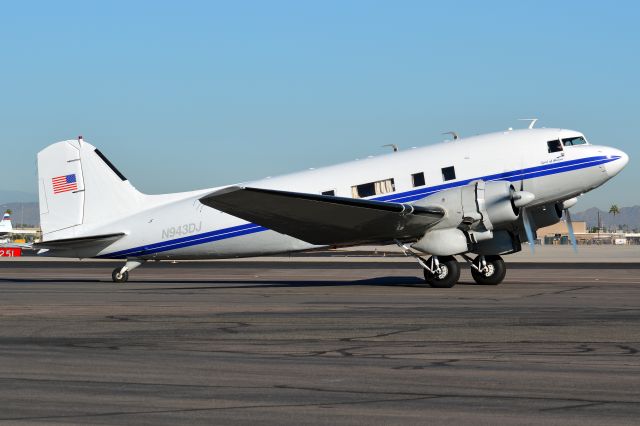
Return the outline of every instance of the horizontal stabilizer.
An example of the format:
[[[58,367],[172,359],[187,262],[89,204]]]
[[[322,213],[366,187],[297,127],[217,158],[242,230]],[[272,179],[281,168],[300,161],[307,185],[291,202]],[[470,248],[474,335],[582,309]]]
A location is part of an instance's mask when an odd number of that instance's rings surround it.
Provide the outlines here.
[[[111,234],[107,234],[90,236],[75,238],[53,240],[36,243],[32,246],[37,249],[71,249],[88,247],[89,246],[102,245],[106,246],[119,239],[126,234],[123,233],[115,233]]]
[[[245,187],[232,186],[209,194],[199,199],[203,204],[243,219],[313,244],[324,245],[349,245],[369,243],[382,243],[422,237],[427,228],[438,222],[445,214],[444,210],[438,207],[420,207],[407,204],[348,198]]]

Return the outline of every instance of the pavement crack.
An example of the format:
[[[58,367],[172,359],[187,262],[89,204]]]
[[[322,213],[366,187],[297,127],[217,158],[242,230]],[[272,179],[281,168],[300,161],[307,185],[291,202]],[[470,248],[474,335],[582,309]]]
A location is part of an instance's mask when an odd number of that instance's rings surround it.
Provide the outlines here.
[[[381,333],[369,336],[363,336],[342,338],[338,340],[345,342],[360,341],[358,340],[372,339],[391,336],[403,333],[418,331],[422,330],[421,326],[416,328],[406,329],[402,330],[398,330],[389,332]]]
[[[403,402],[421,400],[434,398],[430,396],[419,396],[421,397],[397,398],[371,399],[366,399],[351,401],[339,401],[327,403],[322,403],[318,402],[294,404],[269,404],[239,405],[224,407],[210,407],[179,409],[151,410],[127,411],[119,411],[96,413],[83,413],[63,415],[37,416],[14,417],[8,418],[0,418],[0,421],[26,421],[56,419],[89,418],[150,414],[160,414],[217,411],[270,408],[318,407],[369,404],[392,402]]]
[[[554,411],[567,410],[583,408],[587,407],[598,406],[608,404],[608,402],[589,402],[591,403],[578,404],[570,405],[559,407],[543,408],[539,410],[541,411]]]

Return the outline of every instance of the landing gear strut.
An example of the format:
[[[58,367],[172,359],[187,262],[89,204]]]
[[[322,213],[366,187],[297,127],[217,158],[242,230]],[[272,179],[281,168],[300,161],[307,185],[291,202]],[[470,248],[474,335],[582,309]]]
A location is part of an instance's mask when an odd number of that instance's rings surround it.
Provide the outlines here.
[[[142,265],[145,262],[142,260],[127,260],[126,264],[122,267],[115,268],[112,273],[112,278],[113,282],[119,283],[123,283],[128,281],[129,276],[129,272],[138,267]]]
[[[401,242],[396,240],[396,244],[402,249],[405,255],[414,257],[423,269],[424,273],[425,281],[429,286],[437,288],[451,288],[458,282],[460,275],[460,267],[454,256],[432,256],[426,261],[422,257],[415,253],[408,247]]]
[[[506,267],[502,258],[497,255],[488,255],[486,256],[480,255],[475,258],[471,264],[471,274],[476,283],[483,285],[497,285],[501,283],[505,277],[506,273]]]

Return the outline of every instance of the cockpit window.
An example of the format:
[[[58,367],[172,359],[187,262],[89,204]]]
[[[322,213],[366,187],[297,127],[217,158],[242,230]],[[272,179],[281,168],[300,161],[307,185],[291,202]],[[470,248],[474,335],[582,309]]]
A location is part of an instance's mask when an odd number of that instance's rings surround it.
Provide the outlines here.
[[[587,144],[586,140],[582,137],[574,137],[570,138],[564,138],[562,141],[564,146],[571,146]]]
[[[563,151],[563,146],[560,140],[552,140],[554,141],[549,141],[547,142],[548,148],[548,152],[550,153],[559,152]]]

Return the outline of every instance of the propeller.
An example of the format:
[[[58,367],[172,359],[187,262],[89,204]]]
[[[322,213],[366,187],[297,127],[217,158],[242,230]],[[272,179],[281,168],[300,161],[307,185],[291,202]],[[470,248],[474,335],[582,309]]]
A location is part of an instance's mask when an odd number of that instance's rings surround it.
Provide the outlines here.
[[[570,241],[574,252],[577,253],[578,251],[577,247],[577,243],[573,227],[570,213],[568,208],[565,208],[564,210],[567,220],[567,224]]]
[[[573,197],[575,198],[568,199],[562,202],[561,205],[562,208],[566,217],[567,225],[570,241],[572,245],[574,252],[578,251],[577,247],[577,243],[573,227],[571,216],[569,210],[570,207],[574,206],[578,202],[577,197]]]
[[[521,212],[523,223],[529,244],[530,249],[532,254],[536,253],[535,252],[535,241],[533,231],[529,217],[528,212],[525,207],[521,207]]]
[[[524,185],[524,179],[520,181],[520,190],[513,193],[512,197],[515,206],[520,208],[526,235],[528,240],[530,249],[532,254],[535,254],[535,242],[534,233],[528,213],[526,205],[530,203],[535,199],[535,195],[523,189]]]

